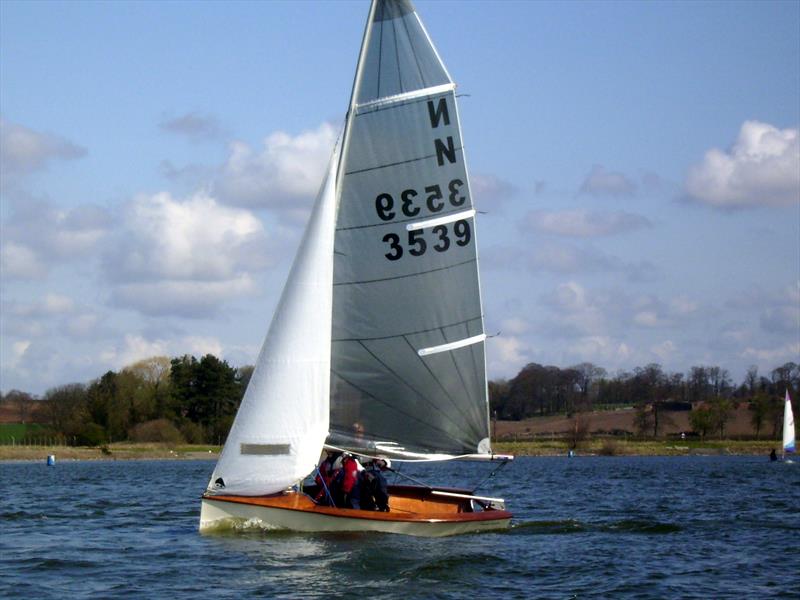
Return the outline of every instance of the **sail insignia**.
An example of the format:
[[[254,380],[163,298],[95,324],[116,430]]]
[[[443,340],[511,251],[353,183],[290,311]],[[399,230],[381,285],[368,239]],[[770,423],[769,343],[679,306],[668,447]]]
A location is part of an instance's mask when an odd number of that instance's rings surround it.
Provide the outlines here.
[[[285,455],[289,455],[291,452],[291,444],[256,444],[240,443],[240,454],[245,455],[262,455],[266,456]]]

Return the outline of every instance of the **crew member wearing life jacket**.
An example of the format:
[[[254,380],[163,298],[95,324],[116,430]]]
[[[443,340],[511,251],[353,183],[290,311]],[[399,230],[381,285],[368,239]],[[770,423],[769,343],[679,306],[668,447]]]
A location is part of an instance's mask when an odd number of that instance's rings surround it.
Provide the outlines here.
[[[332,452],[328,451],[326,458],[322,461],[318,467],[318,473],[315,477],[315,482],[319,488],[318,492],[314,499],[317,503],[327,505],[329,502],[328,493],[326,493],[326,486],[329,493],[330,492],[333,479],[335,478],[334,464],[336,460],[342,454],[339,452]]]
[[[379,458],[372,461],[368,467],[359,473],[360,481],[359,489],[360,495],[360,506],[362,510],[377,510],[385,512],[389,512],[389,502],[388,486],[382,471],[390,467],[390,462],[386,459]]]
[[[363,468],[357,460],[357,459],[348,453],[344,453],[341,457],[337,458],[334,464],[334,469],[335,473],[331,485],[331,489],[336,506],[340,508],[359,508],[359,497],[358,474]]]
[[[349,455],[345,455],[342,464],[343,473],[342,486],[342,490],[344,502],[343,506],[356,509],[360,509],[359,478],[359,473],[363,468],[354,456]]]

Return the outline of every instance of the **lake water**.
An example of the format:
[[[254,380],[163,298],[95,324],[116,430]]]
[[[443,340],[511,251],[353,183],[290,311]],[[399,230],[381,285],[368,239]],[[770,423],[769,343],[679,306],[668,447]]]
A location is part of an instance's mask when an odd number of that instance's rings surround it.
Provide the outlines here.
[[[347,597],[353,598],[800,598],[800,464],[769,463],[766,457],[553,457],[520,458],[500,471],[478,492],[505,497],[516,518],[509,532],[430,539],[380,534],[301,534],[270,532],[198,535],[199,496],[214,466],[212,461],[60,462],[51,469],[40,463],[3,463],[0,472],[5,489],[0,505],[0,597],[23,598],[253,598]],[[403,469],[426,482],[453,485],[476,484],[490,472],[491,464],[451,463]]]

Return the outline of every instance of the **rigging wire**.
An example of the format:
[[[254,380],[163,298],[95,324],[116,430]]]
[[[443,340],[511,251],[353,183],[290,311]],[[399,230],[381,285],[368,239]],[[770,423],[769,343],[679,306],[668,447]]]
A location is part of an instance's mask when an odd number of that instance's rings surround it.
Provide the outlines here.
[[[473,488],[473,493],[481,487],[490,479],[494,477],[496,473],[500,471],[504,467],[505,467],[509,460],[502,460],[498,466],[493,469],[490,473]]]

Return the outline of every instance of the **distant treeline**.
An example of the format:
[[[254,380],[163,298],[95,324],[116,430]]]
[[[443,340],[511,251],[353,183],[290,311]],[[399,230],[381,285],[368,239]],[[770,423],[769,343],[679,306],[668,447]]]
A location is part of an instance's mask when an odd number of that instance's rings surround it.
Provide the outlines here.
[[[234,368],[209,353],[200,359],[188,355],[179,358],[155,357],[140,361],[117,372],[110,371],[88,384],[70,384],[49,389],[41,400],[14,389],[2,397],[2,402],[14,410],[20,422],[35,421],[48,425],[48,435],[54,435],[73,445],[100,445],[110,442],[123,440],[181,443],[223,443],[252,373],[253,367]]]
[[[757,367],[750,367],[741,383],[735,384],[728,370],[715,366],[694,366],[686,373],[668,373],[657,363],[609,376],[606,370],[591,363],[584,363],[566,368],[529,363],[512,379],[489,382],[490,407],[494,416],[502,420],[520,420],[536,416],[563,414],[571,416],[597,408],[616,406],[637,406],[636,427],[643,434],[659,435],[659,415],[671,410],[692,409],[691,422],[696,433],[703,435],[716,431],[722,435],[735,405],[746,401],[751,411],[754,433],[757,437],[768,424],[774,430],[781,424],[785,390],[789,390],[795,403],[800,389],[800,365],[790,362],[772,370],[768,377],[759,375]]]
[[[224,442],[253,371],[252,365],[236,368],[209,354],[199,359],[188,355],[176,358],[155,357],[140,361],[116,372],[111,370],[89,384],[70,384],[52,388],[40,399],[16,389],[0,396],[0,403],[16,422],[37,422],[47,426],[46,434],[76,445],[99,445],[116,441],[184,442],[218,444]],[[589,410],[611,406],[637,406],[637,426],[642,433],[659,434],[659,415],[669,409],[694,407],[691,419],[694,430],[701,435],[715,431],[722,433],[732,407],[739,402],[748,402],[753,415],[753,425],[756,436],[769,425],[775,430],[782,415],[782,399],[787,388],[796,402],[800,385],[800,365],[790,362],[774,369],[766,376],[759,375],[757,367],[750,367],[741,383],[735,385],[728,370],[719,367],[695,366],[686,373],[667,373],[656,363],[611,376],[602,368],[587,362],[567,368],[528,363],[513,379],[492,381],[489,385],[491,410],[496,419],[513,420],[558,414],[576,415]]]

